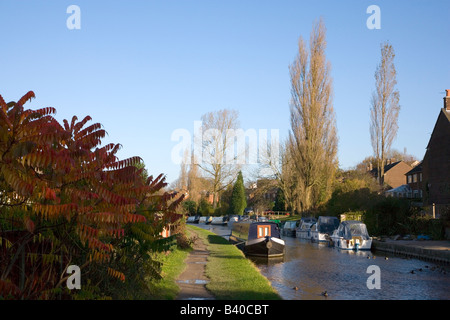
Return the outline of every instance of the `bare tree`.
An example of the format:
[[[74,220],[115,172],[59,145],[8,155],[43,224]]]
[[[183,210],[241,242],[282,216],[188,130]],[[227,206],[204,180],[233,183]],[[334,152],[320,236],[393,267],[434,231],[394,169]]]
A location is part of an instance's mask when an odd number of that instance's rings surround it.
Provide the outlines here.
[[[319,22],[314,24],[310,37],[310,44],[309,53],[302,38],[300,36],[298,47],[298,54],[294,62],[289,66],[291,82],[291,101],[290,105],[291,127],[289,135],[289,153],[293,160],[296,183],[297,207],[298,211],[305,211],[316,207],[322,202],[327,200],[331,194],[333,182],[337,166],[337,136],[334,111],[332,103],[332,79],[330,75],[330,64],[325,57],[326,41],[326,27],[321,19]]]
[[[234,133],[238,126],[238,112],[234,110],[223,109],[215,112],[209,112],[202,116],[202,136],[200,149],[201,151],[201,159],[196,159],[198,165],[206,176],[212,179],[213,207],[216,208],[219,198],[219,193],[232,183],[241,168],[242,164],[235,160],[240,157],[235,152],[234,143],[235,145],[235,137]]]
[[[370,129],[371,141],[374,153],[377,160],[378,174],[378,180],[381,186],[384,182],[384,168],[386,157],[396,136],[398,128],[398,117],[400,109],[399,102],[399,93],[395,88],[397,83],[396,78],[396,71],[394,63],[394,59],[395,55],[393,47],[387,41],[381,45],[381,62],[377,67],[375,72],[376,88],[372,95],[371,102],[371,116]]]
[[[187,181],[189,196],[190,199],[194,201],[199,202],[202,196],[202,192],[209,189],[209,185],[208,180],[202,177],[197,164],[196,163],[194,155],[192,155],[192,159],[189,168],[187,176]]]
[[[190,150],[186,149],[183,154],[183,158],[180,165],[180,173],[179,177],[174,183],[174,187],[179,190],[187,190],[188,184],[188,176],[189,156],[189,151]]]
[[[294,162],[295,161],[290,152],[292,149],[290,145],[290,141],[287,140],[275,150],[268,146],[267,152],[262,154],[260,160],[260,166],[262,170],[259,170],[258,179],[262,178],[271,179],[277,182],[277,185],[283,193],[287,207],[293,210],[297,210],[298,188],[298,182],[296,178]]]

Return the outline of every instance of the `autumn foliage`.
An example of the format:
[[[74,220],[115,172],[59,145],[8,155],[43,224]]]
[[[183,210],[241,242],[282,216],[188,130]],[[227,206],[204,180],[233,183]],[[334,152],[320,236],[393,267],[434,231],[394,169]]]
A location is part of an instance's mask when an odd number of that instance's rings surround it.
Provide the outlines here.
[[[86,297],[114,296],[112,286],[124,286],[129,281],[143,286],[142,272],[158,278],[158,263],[152,260],[151,252],[166,249],[171,239],[163,239],[160,234],[164,227],[176,223],[180,216],[175,211],[182,199],[173,194],[161,191],[166,185],[164,176],[146,178],[142,161],[138,156],[119,161],[116,155],[120,148],[118,144],[100,145],[107,132],[97,123],[89,124],[92,119],[88,116],[80,120],[75,115],[70,121],[64,120],[61,125],[53,116],[56,111],[53,107],[34,110],[24,109],[25,103],[36,96],[30,91],[18,101],[6,103],[0,95],[0,298],[31,299],[80,298],[80,292]],[[81,291],[67,291],[65,282],[69,275],[65,271],[69,265],[77,265],[81,267],[84,287]]]

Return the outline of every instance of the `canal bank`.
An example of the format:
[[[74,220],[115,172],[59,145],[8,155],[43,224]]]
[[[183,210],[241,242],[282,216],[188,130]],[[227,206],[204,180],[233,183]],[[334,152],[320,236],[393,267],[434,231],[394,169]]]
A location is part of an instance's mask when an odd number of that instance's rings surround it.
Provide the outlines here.
[[[271,285],[267,278],[262,275],[252,262],[246,258],[242,252],[223,237],[214,233],[196,226],[188,225],[187,227],[195,240],[193,244],[193,250],[189,256],[185,259],[186,268],[183,273],[179,275],[176,282],[180,289],[177,300],[282,300],[276,291]]]
[[[206,266],[208,259],[210,253],[205,243],[194,230],[190,230],[193,236],[192,250],[184,262],[186,265],[186,269],[180,274],[176,280],[177,284],[180,290],[175,300],[214,300],[215,298],[213,294],[206,288],[206,284],[210,281],[206,274]]]
[[[413,258],[441,263],[450,264],[450,241],[446,240],[439,241],[429,240],[397,240],[388,239],[384,240],[373,240],[372,247],[373,250],[378,251],[387,252]]]

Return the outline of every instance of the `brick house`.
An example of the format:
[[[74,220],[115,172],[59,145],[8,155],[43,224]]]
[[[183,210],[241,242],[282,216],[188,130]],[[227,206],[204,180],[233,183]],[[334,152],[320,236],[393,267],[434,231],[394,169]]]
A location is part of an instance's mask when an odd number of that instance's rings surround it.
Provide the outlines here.
[[[423,174],[422,163],[417,164],[413,169],[406,173],[406,177],[407,183],[411,191],[409,192],[411,193],[406,196],[409,198],[422,198],[423,196]]]
[[[446,95],[444,98],[444,106],[440,111],[435,125],[428,144],[426,148],[426,152],[422,163],[423,177],[423,191],[425,203],[429,205],[434,204],[442,206],[450,205],[450,90],[446,90]]]
[[[390,189],[394,189],[401,186],[406,184],[407,180],[405,174],[410,171],[412,167],[403,161],[398,161],[394,162],[392,159],[388,159],[386,164],[384,168],[384,182],[388,187]],[[376,179],[378,176],[378,169],[374,167],[370,172]]]

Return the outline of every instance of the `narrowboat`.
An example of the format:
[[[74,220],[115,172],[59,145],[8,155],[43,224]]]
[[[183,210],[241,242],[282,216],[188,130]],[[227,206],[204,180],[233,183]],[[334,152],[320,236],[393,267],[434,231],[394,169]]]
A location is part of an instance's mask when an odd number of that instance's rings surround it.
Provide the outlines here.
[[[203,216],[199,218],[199,224],[210,224],[212,220],[212,217],[210,216]]]
[[[369,236],[366,225],[360,221],[351,220],[347,221],[343,221],[330,237],[331,243],[334,247],[345,250],[370,250],[372,243],[372,238]]]
[[[197,216],[188,216],[186,222],[189,223],[195,223]]]
[[[268,257],[280,257],[284,255],[285,251],[285,242],[280,237],[280,230],[277,224],[272,222],[255,222],[243,221],[241,222],[235,222],[232,228],[232,232],[230,237],[230,241],[240,243],[243,251],[247,256]]]
[[[227,217],[222,216],[218,216],[216,217],[212,217],[211,223],[209,224],[214,225],[227,225],[228,219]]]
[[[316,242],[325,242],[329,241],[329,238],[336,228],[337,229],[339,226],[339,220],[337,217],[325,216],[319,216],[317,222],[313,225],[312,225],[310,229],[311,241]]]

